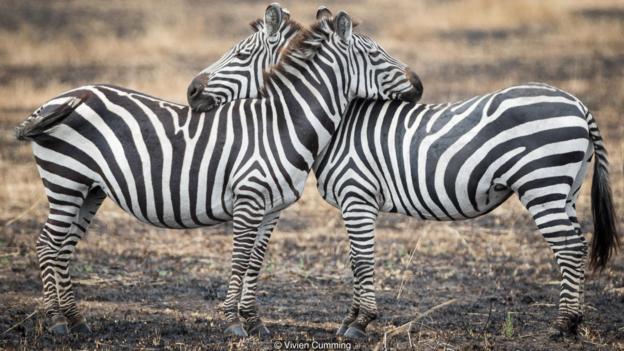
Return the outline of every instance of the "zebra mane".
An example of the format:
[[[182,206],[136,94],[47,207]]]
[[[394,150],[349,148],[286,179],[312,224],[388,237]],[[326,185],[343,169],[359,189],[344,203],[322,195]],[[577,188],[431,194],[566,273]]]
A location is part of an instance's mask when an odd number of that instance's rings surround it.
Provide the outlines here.
[[[314,57],[321,47],[323,42],[329,39],[331,34],[335,31],[335,22],[333,17],[329,18],[326,17],[314,23],[309,29],[300,27],[299,33],[292,40],[287,47],[283,49],[281,61],[263,72],[263,78],[264,84],[260,92],[261,97],[267,97],[267,84],[272,81],[278,72],[284,72],[284,66],[290,64],[295,60],[306,61]],[[354,23],[354,27],[358,24]]]

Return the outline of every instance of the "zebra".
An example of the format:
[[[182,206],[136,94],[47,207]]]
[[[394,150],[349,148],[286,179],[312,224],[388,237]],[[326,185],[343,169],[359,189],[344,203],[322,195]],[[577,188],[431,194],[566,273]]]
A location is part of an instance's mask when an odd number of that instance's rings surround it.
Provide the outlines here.
[[[356,100],[351,103],[327,149],[320,154],[314,166],[319,192],[326,201],[341,210],[350,241],[350,260],[354,278],[354,291],[351,305],[336,334],[354,338],[366,337],[365,329],[378,315],[374,290],[374,235],[376,218],[380,212],[394,212],[422,219],[452,221],[472,218],[483,215],[494,209],[515,193],[532,216],[538,228],[554,252],[562,277],[558,316],[552,325],[559,334],[576,334],[583,315],[582,311],[585,262],[588,250],[576,214],[576,201],[592,156],[596,154],[592,188],[592,211],[594,219],[594,232],[590,262],[594,269],[602,271],[619,244],[608,174],[607,154],[596,122],[587,108],[579,99],[564,91],[545,84],[532,83],[515,86],[455,103],[439,104],[419,104],[415,102]],[[332,16],[328,9],[320,8],[317,17]],[[206,85],[219,84],[218,80],[205,80]],[[191,108],[202,108],[196,104],[190,101]]]
[[[127,89],[105,85],[84,86],[57,96],[40,107],[15,129],[17,139],[31,141],[34,156],[50,205],[49,216],[36,242],[44,293],[44,304],[51,332],[58,334],[90,332],[86,320],[77,309],[69,273],[69,263],[77,243],[84,233],[103,200],[108,197],[121,208],[143,222],[166,228],[199,228],[232,220],[234,232],[231,275],[223,308],[227,325],[224,332],[237,336],[269,333],[257,313],[255,305],[255,269],[247,269],[261,264],[267,238],[278,219],[279,212],[299,199],[314,161],[329,142],[349,102],[355,98],[413,100],[417,93],[411,82],[411,72],[407,66],[385,53],[373,39],[353,32],[352,20],[346,12],[339,12],[335,18],[317,21],[308,29],[301,29],[282,55],[281,62],[266,75],[260,98],[239,100],[223,104],[208,112],[195,113],[190,108]],[[276,6],[269,6],[266,26],[280,28],[277,22],[283,20]]]
[[[564,91],[545,84],[532,83],[514,86],[459,102],[443,104],[423,104],[404,102],[355,100],[350,106],[328,148],[314,168],[319,192],[326,201],[341,210],[350,242],[351,263],[354,276],[354,293],[351,306],[337,333],[354,338],[366,337],[365,327],[378,316],[374,288],[374,235],[376,218],[380,212],[398,213],[425,220],[454,221],[478,217],[493,210],[515,193],[531,215],[539,230],[552,249],[562,277],[558,314],[553,325],[558,334],[575,334],[583,316],[582,312],[585,263],[588,249],[576,213],[576,202],[589,164],[595,153],[592,195],[594,226],[590,263],[595,269],[602,270],[618,246],[617,228],[609,183],[607,153],[594,117],[579,99]]]

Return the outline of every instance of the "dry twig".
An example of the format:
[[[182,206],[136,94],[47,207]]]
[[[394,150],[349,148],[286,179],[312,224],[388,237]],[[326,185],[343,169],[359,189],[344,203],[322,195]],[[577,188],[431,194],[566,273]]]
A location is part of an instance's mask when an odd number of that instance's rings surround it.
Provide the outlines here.
[[[6,335],[9,332],[22,324],[26,321],[31,318],[36,314],[38,313],[38,310],[36,310],[29,315],[19,322],[15,324],[8,329],[4,332],[3,331],[2,336]]]
[[[402,325],[384,333],[383,340],[379,342],[374,349],[375,351],[383,349],[381,347],[385,350],[387,347],[386,342],[388,337],[391,337],[401,332],[406,330],[408,334],[410,333],[411,325],[415,322],[429,315],[435,311],[458,301],[458,300],[454,298],[438,305],[437,305],[422,313],[421,313],[412,320]]]
[[[409,261],[408,262],[404,267],[404,271],[411,265],[414,255],[418,247],[418,245],[421,236],[420,235],[417,239],[413,249],[410,255]],[[396,299],[398,300],[400,297],[405,283],[407,279],[406,280],[405,274],[403,274],[404,276],[401,282],[398,293]]]

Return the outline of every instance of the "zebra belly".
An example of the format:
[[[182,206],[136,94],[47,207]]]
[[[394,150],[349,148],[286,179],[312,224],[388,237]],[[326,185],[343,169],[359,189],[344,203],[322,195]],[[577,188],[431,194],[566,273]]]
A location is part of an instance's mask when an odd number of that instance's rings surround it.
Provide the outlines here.
[[[58,153],[52,149],[38,143],[33,143],[33,152],[36,157],[44,161],[53,162],[58,158],[88,179],[84,184],[73,182],[63,174],[44,174],[41,178],[53,177],[49,180],[72,191],[79,191],[85,194],[91,189],[99,187],[116,205],[142,222],[165,228],[195,228],[214,225],[231,220],[231,216],[233,204],[232,191],[227,189],[224,194],[220,185],[225,183],[224,179],[214,179],[206,187],[199,189],[195,187],[171,187],[168,182],[158,182],[152,173],[148,174],[142,181],[130,177],[116,176],[111,170],[112,166],[103,160],[97,159],[96,163],[90,168],[76,160],[66,156],[60,157]],[[117,174],[132,174],[129,168],[117,165]],[[205,192],[204,196],[199,196],[201,191]]]
[[[481,204],[476,210],[460,212],[456,209],[452,210],[446,209],[442,212],[434,213],[430,212],[432,206],[426,207],[421,204],[410,208],[400,204],[405,202],[405,199],[400,199],[389,194],[379,192],[376,197],[379,202],[381,212],[393,213],[397,213],[425,220],[431,220],[448,221],[468,219],[478,217],[488,213],[506,201],[514,193],[509,189],[499,184],[493,184],[484,191],[476,194],[477,203]],[[337,189],[325,191],[323,187],[323,178],[320,178],[317,187],[322,197],[327,203],[337,208],[340,208],[339,202],[335,195],[337,193]],[[341,199],[342,202],[349,203],[349,193]],[[362,194],[366,192],[364,188],[358,193]],[[355,196],[357,190],[350,193]],[[338,184],[341,181],[337,180]]]
[[[487,191],[477,194],[477,201],[481,205],[468,211],[461,211],[456,207],[445,207],[441,211],[439,206],[435,207],[439,210],[433,212],[432,208],[437,205],[431,204],[427,207],[420,205],[410,209],[394,204],[387,204],[382,208],[383,212],[394,213],[398,213],[425,220],[451,221],[469,219],[478,217],[488,213],[506,201],[514,192],[506,188],[501,188],[497,185],[493,185]]]
[[[98,182],[97,186],[101,187],[110,199],[123,210],[142,222],[163,228],[178,229],[197,228],[215,225],[226,222],[232,219],[232,201],[227,201],[225,205],[217,204],[210,206],[210,214],[205,210],[197,210],[197,205],[194,213],[190,211],[191,206],[187,205],[182,205],[176,212],[172,207],[166,206],[160,203],[154,205],[160,207],[162,215],[156,218],[153,216],[148,216],[131,208],[117,200],[110,190],[104,183]]]

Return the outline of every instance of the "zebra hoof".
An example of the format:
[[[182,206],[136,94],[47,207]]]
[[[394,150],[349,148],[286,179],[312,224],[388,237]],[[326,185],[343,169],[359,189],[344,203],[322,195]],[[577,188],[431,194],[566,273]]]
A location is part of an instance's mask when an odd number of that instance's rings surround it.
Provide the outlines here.
[[[232,324],[225,329],[225,333],[232,336],[241,337],[247,337],[248,335],[246,331],[244,329],[240,322],[237,322]]]
[[[74,324],[70,327],[70,329],[71,333],[76,334],[89,334],[92,332],[91,329],[86,322],[86,321],[83,320],[79,322]]]
[[[555,327],[550,327],[549,330],[548,336],[550,340],[556,342],[560,342],[578,340],[579,337],[578,334],[568,333],[570,332],[563,331]]]
[[[346,332],[349,327],[347,324],[342,324],[339,328],[336,333],[337,336],[344,336]]]
[[[69,334],[69,329],[66,323],[56,323],[49,328],[49,330],[53,335],[58,336],[65,336]]]
[[[262,321],[258,321],[258,322],[248,328],[248,334],[254,336],[258,336],[261,338],[270,336],[271,334],[267,327],[266,327]]]
[[[352,326],[348,328],[344,334],[345,337],[352,339],[362,339],[366,338],[366,333],[363,331],[357,328],[357,327]]]
[[[562,339],[566,337],[578,337],[578,328],[582,321],[583,317],[581,316],[565,316],[563,317],[559,317],[553,324],[551,328],[551,339]]]

